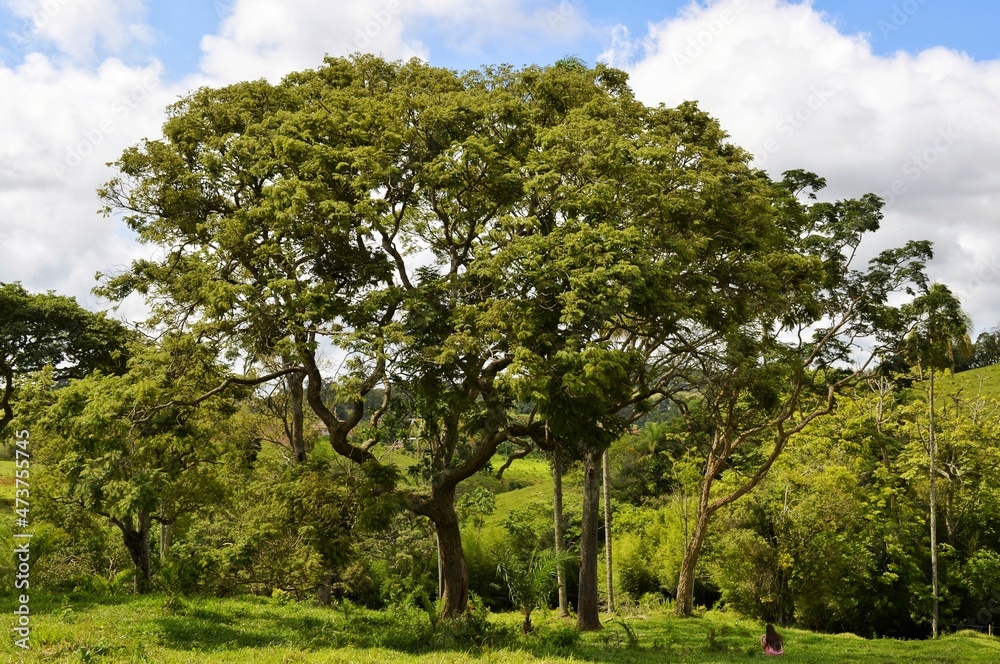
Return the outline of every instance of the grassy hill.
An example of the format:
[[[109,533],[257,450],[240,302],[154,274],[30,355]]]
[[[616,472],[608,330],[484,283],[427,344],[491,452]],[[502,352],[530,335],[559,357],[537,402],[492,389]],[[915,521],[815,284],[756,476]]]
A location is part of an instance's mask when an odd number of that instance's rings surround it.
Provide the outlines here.
[[[1000,400],[1000,364],[958,373],[953,376],[947,374],[939,375],[934,388],[944,397],[959,393],[966,399],[973,400],[979,395],[990,398]]]
[[[466,634],[477,633],[476,646],[454,628],[434,627],[425,612],[407,607],[377,613],[352,606],[326,608],[265,598],[213,599],[172,599],[163,595],[96,600],[87,596],[57,597],[32,596],[31,651],[17,649],[10,636],[0,643],[0,660],[32,662],[339,662],[464,663],[593,662],[650,664],[668,661],[693,662],[740,662],[763,656],[757,643],[764,626],[731,614],[709,612],[699,617],[679,619],[665,613],[628,617],[604,616],[605,630],[579,636],[572,627],[549,613],[539,612],[536,632],[526,638],[517,632],[518,614],[489,615],[486,627],[466,627]],[[784,628],[786,661],[820,663],[871,662],[1000,662],[1000,639],[965,632],[932,641],[863,640],[850,635],[826,635]],[[13,604],[7,595],[0,602],[3,630],[11,635]]]

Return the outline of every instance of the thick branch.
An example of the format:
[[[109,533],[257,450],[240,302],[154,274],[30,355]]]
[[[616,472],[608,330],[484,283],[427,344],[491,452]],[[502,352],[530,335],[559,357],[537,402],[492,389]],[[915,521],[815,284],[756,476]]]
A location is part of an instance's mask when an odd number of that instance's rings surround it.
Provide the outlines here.
[[[229,377],[216,387],[211,390],[192,400],[173,400],[154,406],[147,410],[145,417],[134,420],[136,425],[148,422],[157,413],[170,407],[193,407],[221,393],[231,386],[235,385],[246,386],[253,386],[262,384],[293,373],[306,373],[302,367],[288,367],[257,378]]]

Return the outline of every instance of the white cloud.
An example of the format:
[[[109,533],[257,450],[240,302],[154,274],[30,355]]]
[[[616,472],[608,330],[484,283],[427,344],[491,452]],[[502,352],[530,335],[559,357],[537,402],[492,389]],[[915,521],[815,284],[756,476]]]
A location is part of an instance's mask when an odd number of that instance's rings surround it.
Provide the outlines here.
[[[118,54],[137,41],[146,42],[150,41],[152,33],[144,23],[145,5],[143,0],[6,0],[6,4],[14,15],[28,22],[27,30],[20,36],[25,39],[50,42],[62,53],[75,59],[89,59],[99,50]]]
[[[5,103],[0,104],[0,282],[20,281],[31,290],[52,290],[76,296],[91,307],[99,303],[88,293],[95,284],[94,273],[124,267],[142,251],[118,222],[102,217],[96,189],[114,175],[105,163],[117,159],[124,148],[148,136],[158,136],[165,106],[174,99],[176,91],[163,88],[158,66],[134,68],[110,58],[94,71],[56,63],[40,54],[31,54],[15,69],[0,67],[0,89],[4,90]]]
[[[540,43],[570,43],[577,38],[597,34],[582,14],[580,2],[567,0],[413,0],[405,4],[409,9],[408,13],[417,25],[424,23],[433,24],[435,35],[444,47],[467,56],[480,56],[492,50],[498,42],[513,43],[528,50],[534,49]]]
[[[879,249],[913,239],[932,239],[936,254],[929,270],[932,277],[953,286],[980,329],[1000,323],[1000,304],[994,296],[1000,283],[1000,126],[994,120],[1000,106],[1000,61],[976,62],[967,56],[941,47],[914,54],[874,55],[865,36],[841,34],[822,13],[807,4],[792,4],[784,0],[719,0],[704,6],[693,3],[678,18],[651,25],[643,39],[631,39],[620,27],[609,49],[600,58],[629,70],[633,87],[645,103],[674,105],[690,98],[719,119],[736,143],[756,154],[756,163],[775,176],[790,168],[807,168],[828,179],[830,197],[854,197],[873,190],[887,199],[886,218],[877,239]]]
[[[320,66],[324,55],[346,55],[357,51],[378,53],[389,59],[417,57],[426,57],[426,51],[422,45],[405,37],[403,15],[411,4],[408,0],[392,0],[376,1],[350,0],[333,3],[322,0],[289,0],[279,3],[268,0],[236,0],[222,24],[219,34],[205,36],[202,41],[203,57],[200,70],[212,81],[228,83],[241,80],[266,78],[274,83],[289,72]]]
[[[320,66],[324,54],[345,55],[358,51],[379,54],[389,59],[428,58],[429,49],[411,34],[432,34],[440,47],[467,56],[481,56],[499,41],[534,47],[539,41],[569,43],[582,35],[595,33],[580,13],[580,3],[567,0],[350,0],[332,3],[321,0],[289,0],[281,4],[268,0],[235,0],[218,33],[203,37],[201,69],[206,81],[218,83],[265,77],[274,83],[288,72]]]

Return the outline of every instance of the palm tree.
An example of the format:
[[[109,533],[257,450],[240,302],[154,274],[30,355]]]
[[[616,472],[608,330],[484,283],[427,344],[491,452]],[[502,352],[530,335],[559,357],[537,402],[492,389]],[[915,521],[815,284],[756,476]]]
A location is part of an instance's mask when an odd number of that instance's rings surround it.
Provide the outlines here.
[[[965,351],[971,347],[970,335],[971,319],[962,309],[960,301],[945,284],[935,283],[921,295],[914,299],[912,306],[917,322],[907,341],[907,353],[917,365],[922,380],[925,366],[929,371],[928,395],[929,510],[933,605],[932,614],[932,638],[937,638],[939,630],[939,602],[936,513],[937,494],[936,487],[936,447],[934,421],[934,379],[936,370],[950,369],[954,375],[955,350]]]
[[[530,633],[533,629],[530,617],[533,610],[546,604],[550,595],[556,586],[556,573],[558,564],[563,562],[557,554],[550,550],[534,550],[527,556],[521,555],[510,549],[502,549],[498,555],[498,574],[508,587],[511,600],[524,614],[523,633]]]

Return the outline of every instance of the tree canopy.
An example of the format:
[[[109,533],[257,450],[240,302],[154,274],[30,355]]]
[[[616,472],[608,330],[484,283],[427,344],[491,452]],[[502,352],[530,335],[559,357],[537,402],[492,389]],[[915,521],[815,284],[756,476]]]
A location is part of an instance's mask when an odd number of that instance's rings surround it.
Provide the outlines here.
[[[82,377],[95,370],[116,373],[124,371],[128,355],[126,348],[128,333],[123,325],[101,313],[96,314],[81,307],[74,298],[48,293],[29,293],[19,282],[0,284],[0,375],[3,379],[3,390],[0,394],[0,435],[14,416],[14,399],[18,378],[49,365],[54,368],[56,379]]]

